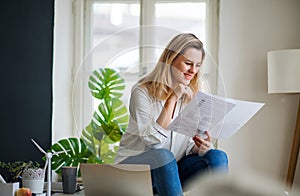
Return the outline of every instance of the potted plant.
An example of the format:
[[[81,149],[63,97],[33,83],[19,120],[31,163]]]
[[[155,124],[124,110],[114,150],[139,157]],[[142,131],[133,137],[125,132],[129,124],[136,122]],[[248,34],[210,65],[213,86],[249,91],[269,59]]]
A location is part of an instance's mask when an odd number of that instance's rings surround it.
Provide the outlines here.
[[[103,68],[96,70],[90,75],[88,84],[92,95],[99,103],[97,108],[94,112],[90,122],[82,131],[80,138],[69,138],[61,140],[51,146],[51,151],[56,152],[64,150],[71,150],[69,151],[52,157],[52,168],[56,173],[61,174],[61,166],[77,166],[81,163],[106,163],[108,164],[113,163],[116,152],[118,148],[118,143],[120,140],[127,127],[129,118],[128,111],[125,105],[120,99],[123,94],[122,92],[125,88],[125,81],[115,70],[108,68]]]
[[[23,172],[22,173],[22,187],[28,188],[30,189],[32,193],[37,193],[35,194],[42,193],[43,193],[45,176],[45,169],[38,166],[33,166],[24,168]]]
[[[22,176],[22,174],[25,169],[32,168],[40,168],[40,163],[36,162],[28,161],[29,162],[22,161],[6,162],[0,161],[0,166],[2,173],[3,177],[7,183],[8,182],[12,183],[15,182],[21,182]]]
[[[26,179],[26,177],[24,177],[24,172],[26,173],[26,171],[31,170],[44,170],[40,168],[40,163],[36,162],[28,161],[29,162],[20,161],[8,162],[4,162],[0,161],[0,172],[4,179],[6,183],[0,183],[0,195],[14,195],[15,193],[19,188],[19,187],[28,186],[26,181],[24,186],[24,178]]]

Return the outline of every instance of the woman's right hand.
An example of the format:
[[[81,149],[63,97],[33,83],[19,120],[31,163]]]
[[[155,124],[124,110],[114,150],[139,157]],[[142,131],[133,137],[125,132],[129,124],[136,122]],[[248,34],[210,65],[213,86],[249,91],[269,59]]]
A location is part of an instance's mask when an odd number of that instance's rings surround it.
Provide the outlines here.
[[[188,98],[191,99],[192,99],[194,94],[193,93],[193,92],[189,86],[186,86],[180,83],[179,83],[174,90],[175,95],[177,96],[177,100],[181,98],[184,94],[187,95]]]
[[[205,131],[206,138],[205,139],[197,135],[196,134],[193,138],[195,144],[194,147],[193,152],[197,153],[198,155],[202,155],[206,153],[206,152],[212,148],[211,137],[210,133],[207,131]]]

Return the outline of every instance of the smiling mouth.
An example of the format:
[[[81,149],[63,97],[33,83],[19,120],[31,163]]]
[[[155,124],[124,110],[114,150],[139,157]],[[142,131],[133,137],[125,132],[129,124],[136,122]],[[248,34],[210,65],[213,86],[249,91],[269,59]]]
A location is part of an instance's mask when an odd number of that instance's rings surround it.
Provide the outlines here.
[[[193,78],[193,75],[188,74],[184,74],[185,79],[190,80]]]

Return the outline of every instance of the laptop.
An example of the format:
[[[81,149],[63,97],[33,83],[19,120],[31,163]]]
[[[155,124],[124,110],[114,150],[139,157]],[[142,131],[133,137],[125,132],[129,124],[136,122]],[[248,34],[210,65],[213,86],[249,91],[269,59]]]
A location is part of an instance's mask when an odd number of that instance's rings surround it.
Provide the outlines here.
[[[85,196],[97,196],[101,195],[118,196],[153,196],[151,177],[150,166],[148,165],[124,164],[91,164],[82,163],[80,166],[81,173]]]

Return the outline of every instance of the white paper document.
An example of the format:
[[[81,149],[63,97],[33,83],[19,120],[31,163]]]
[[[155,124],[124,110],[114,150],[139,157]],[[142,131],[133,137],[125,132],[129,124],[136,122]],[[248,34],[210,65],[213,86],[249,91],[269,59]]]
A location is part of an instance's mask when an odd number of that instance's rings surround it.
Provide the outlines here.
[[[203,135],[205,131],[209,131],[213,138],[225,138],[229,137],[239,130],[247,121],[259,111],[264,104],[263,103],[251,102],[243,101],[234,99],[224,98],[201,92],[198,92],[186,107],[179,114],[171,123],[168,128],[169,130],[181,133],[192,137],[195,135]]]

